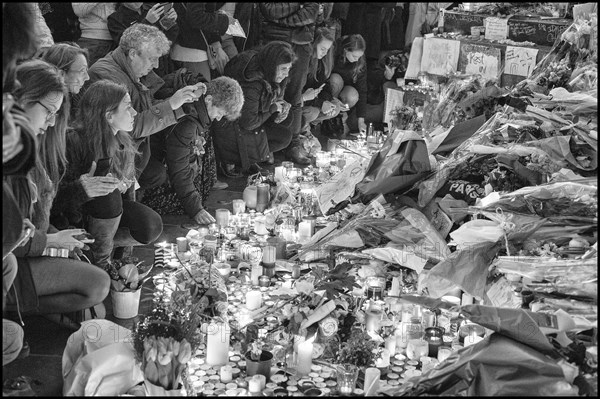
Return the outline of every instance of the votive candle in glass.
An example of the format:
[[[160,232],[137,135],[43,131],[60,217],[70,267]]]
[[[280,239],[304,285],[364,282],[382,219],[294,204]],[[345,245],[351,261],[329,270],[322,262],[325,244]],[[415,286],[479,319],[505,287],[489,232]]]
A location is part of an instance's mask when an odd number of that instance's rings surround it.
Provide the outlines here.
[[[232,201],[233,213],[235,215],[244,214],[246,207],[246,205],[243,199],[235,199]]]
[[[230,211],[227,209],[217,209],[215,212],[215,216],[216,222],[219,227],[226,227],[229,225],[229,221]]]

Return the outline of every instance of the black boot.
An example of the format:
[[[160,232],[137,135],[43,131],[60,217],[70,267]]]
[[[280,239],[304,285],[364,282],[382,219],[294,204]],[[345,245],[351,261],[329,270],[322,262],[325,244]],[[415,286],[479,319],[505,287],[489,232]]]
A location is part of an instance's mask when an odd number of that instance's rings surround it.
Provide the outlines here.
[[[114,238],[120,222],[121,216],[120,214],[118,217],[106,219],[100,219],[89,217],[87,230],[94,238],[94,243],[89,244],[93,257],[93,263],[98,266],[106,270],[109,263],[114,244]]]

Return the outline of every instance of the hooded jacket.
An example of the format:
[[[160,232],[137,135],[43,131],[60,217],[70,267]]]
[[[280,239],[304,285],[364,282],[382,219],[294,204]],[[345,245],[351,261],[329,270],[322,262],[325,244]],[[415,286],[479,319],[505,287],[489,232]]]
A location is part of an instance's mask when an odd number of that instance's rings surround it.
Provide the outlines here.
[[[226,65],[224,74],[238,81],[243,91],[244,101],[240,118],[234,122],[223,122],[215,124],[214,140],[218,158],[227,163],[241,164],[244,169],[253,163],[266,160],[269,154],[269,149],[264,125],[269,125],[274,114],[277,114],[275,102],[283,99],[286,80],[282,83],[280,88],[274,87],[265,79],[259,64],[256,50],[248,50],[237,55]],[[291,118],[287,118],[284,122],[275,125],[282,128],[290,128]]]

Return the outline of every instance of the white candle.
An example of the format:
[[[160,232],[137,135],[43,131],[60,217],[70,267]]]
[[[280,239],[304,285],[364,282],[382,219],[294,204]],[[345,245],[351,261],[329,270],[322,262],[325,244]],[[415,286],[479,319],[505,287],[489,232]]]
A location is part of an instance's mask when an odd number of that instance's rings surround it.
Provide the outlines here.
[[[264,376],[256,374],[258,375],[254,375],[249,381],[248,384],[248,388],[249,392],[254,393],[260,393],[262,390],[262,381],[261,376],[264,378]]]
[[[260,265],[253,265],[251,271],[251,281],[253,286],[258,286],[259,284],[259,279],[263,274],[263,267]]]
[[[438,350],[438,357],[437,357],[439,362],[443,362],[446,359],[452,354],[452,350],[450,348],[440,347]]]
[[[376,366],[382,368],[391,366],[390,365],[390,351],[386,348],[381,350],[381,356],[376,362]]]
[[[461,302],[461,306],[469,305],[473,304],[474,300],[474,297],[471,295],[467,293],[463,293],[462,296]]]
[[[298,360],[297,371],[298,375],[306,375],[311,372],[313,345],[312,340],[303,342],[298,345]]]
[[[311,230],[311,223],[306,221],[304,221],[299,223],[298,230],[298,235],[302,237],[312,237],[313,234]]]
[[[230,211],[227,209],[217,209],[215,212],[215,219],[218,226],[222,227],[226,227],[229,225],[229,221]]]
[[[250,291],[246,293],[246,306],[248,310],[255,310],[261,307],[262,303],[262,293],[259,291]]]
[[[390,356],[392,356],[396,354],[396,347],[397,339],[395,335],[392,335],[386,339],[385,344],[386,349],[389,351]]]
[[[285,176],[284,177],[285,169],[283,166],[276,166],[274,172],[274,178],[275,182],[280,182],[284,180]]]
[[[221,367],[220,372],[220,378],[222,383],[228,383],[232,381],[232,366],[228,365],[226,365]]]
[[[465,347],[476,344],[484,339],[476,334],[476,332],[471,332],[470,335],[466,336],[464,339],[464,347]]]
[[[231,331],[228,323],[211,323],[207,328],[206,362],[210,365],[224,365],[228,363],[230,338]]]
[[[379,389],[379,385],[380,377],[381,373],[379,369],[374,367],[370,367],[365,370],[364,395],[367,396],[373,396],[377,393]]]
[[[389,293],[390,296],[399,296],[400,294],[400,278],[398,277],[394,277],[393,276],[391,289]]]

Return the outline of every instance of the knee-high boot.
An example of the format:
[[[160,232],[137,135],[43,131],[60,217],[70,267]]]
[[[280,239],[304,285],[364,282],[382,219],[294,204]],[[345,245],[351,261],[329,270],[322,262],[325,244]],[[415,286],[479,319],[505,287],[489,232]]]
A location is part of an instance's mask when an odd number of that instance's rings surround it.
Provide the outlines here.
[[[109,263],[114,244],[114,238],[120,222],[121,215],[116,217],[107,219],[99,219],[92,217],[88,217],[88,223],[87,230],[95,239],[94,243],[89,244],[93,257],[93,263],[98,266],[106,270]]]

